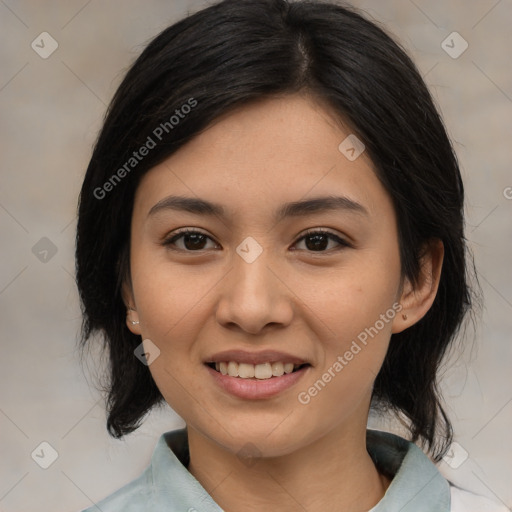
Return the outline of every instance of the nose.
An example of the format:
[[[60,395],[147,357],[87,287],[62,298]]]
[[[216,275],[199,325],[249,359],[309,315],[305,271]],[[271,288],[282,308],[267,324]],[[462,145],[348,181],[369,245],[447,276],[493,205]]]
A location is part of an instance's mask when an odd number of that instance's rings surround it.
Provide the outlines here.
[[[221,285],[220,296],[217,306],[216,313],[217,322],[224,327],[231,329],[237,329],[246,333],[259,334],[270,328],[283,328],[291,323],[294,311],[293,302],[294,295],[280,276],[276,267],[265,256],[265,250],[259,257],[250,264],[237,255],[234,256],[233,268],[226,276]]]

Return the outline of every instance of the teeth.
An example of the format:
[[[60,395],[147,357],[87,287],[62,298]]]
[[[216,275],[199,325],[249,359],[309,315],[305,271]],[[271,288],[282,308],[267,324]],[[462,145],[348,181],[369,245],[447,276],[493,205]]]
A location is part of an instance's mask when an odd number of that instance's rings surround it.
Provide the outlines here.
[[[229,376],[234,377],[238,377],[238,363],[231,361],[228,364],[227,368],[227,372]]]
[[[272,377],[273,375],[272,368],[270,363],[265,363],[263,364],[259,364],[254,366],[254,376],[258,379],[268,379]]]
[[[271,366],[272,370],[272,375],[275,376],[282,376],[284,373],[284,367],[283,363],[279,362],[275,362],[274,364],[273,362]]]
[[[255,366],[251,364],[241,363],[238,366],[238,376],[242,378],[251,378],[255,377]]]
[[[274,377],[279,377],[285,374],[291,373],[300,366],[292,363],[270,362],[255,365],[247,363],[238,363],[234,361],[227,362],[215,362],[215,369],[223,375],[228,375],[232,377],[237,377],[247,379],[255,378],[259,380],[265,380]]]

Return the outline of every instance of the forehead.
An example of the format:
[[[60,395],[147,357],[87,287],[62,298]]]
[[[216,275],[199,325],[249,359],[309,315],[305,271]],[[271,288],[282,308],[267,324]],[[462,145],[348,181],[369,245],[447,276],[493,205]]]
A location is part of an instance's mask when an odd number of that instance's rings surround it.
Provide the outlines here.
[[[342,194],[364,205],[370,212],[381,202],[391,205],[389,197],[376,175],[371,161],[364,150],[358,158],[353,158],[355,152],[345,152],[354,140],[349,128],[333,116],[328,106],[305,96],[292,95],[284,97],[267,99],[242,106],[218,119],[165,161],[149,171],[140,182],[136,197],[136,210],[146,215],[158,201],[168,195],[182,195],[197,197],[224,204],[233,212],[251,211],[253,215],[268,209],[274,210],[275,204],[321,195]],[[362,147],[354,147],[358,152]]]

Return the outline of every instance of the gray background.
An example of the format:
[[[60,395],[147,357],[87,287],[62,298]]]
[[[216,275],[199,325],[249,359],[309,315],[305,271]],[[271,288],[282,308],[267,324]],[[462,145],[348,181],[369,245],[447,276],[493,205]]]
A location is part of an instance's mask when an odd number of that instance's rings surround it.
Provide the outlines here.
[[[206,4],[201,1],[35,1],[0,0],[0,228],[2,233],[0,280],[0,319],[3,352],[0,361],[0,511],[75,511],[90,505],[138,475],[147,463],[159,434],[183,424],[168,407],[151,415],[141,429],[123,441],[114,441],[106,435],[104,406],[94,383],[100,368],[92,357],[82,371],[75,345],[81,317],[73,278],[75,213],[78,190],[106,107],[126,69],[150,39],[168,24]],[[459,444],[440,467],[443,473],[458,484],[511,506],[512,417],[511,354],[512,276],[510,270],[512,236],[512,184],[511,165],[512,73],[510,57],[511,0],[454,1],[434,0],[362,0],[353,2],[394,32],[413,56],[439,104],[459,156],[467,191],[467,236],[475,255],[486,303],[472,349],[469,336],[465,353],[452,358],[444,373],[443,387]],[[470,44],[459,58],[451,58],[440,45],[455,30]],[[45,60],[30,45],[44,31],[58,41],[58,49]],[[59,454],[49,469],[43,469],[32,459],[48,462],[50,450],[38,446],[46,440]],[[396,425],[371,419],[371,424],[398,430]],[[460,40],[447,40],[453,51],[461,50]]]

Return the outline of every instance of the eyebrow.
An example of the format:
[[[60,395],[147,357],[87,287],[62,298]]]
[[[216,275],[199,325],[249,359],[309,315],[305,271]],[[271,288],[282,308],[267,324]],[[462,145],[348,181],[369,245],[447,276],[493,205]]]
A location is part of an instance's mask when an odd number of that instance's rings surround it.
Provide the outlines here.
[[[361,204],[345,196],[325,196],[311,199],[286,203],[279,208],[276,214],[276,221],[280,221],[288,217],[296,217],[331,211],[342,210],[364,215],[369,215],[368,210]],[[224,206],[219,204],[207,201],[203,199],[180,196],[168,196],[157,203],[150,209],[148,216],[167,210],[182,211],[200,215],[226,217]]]

